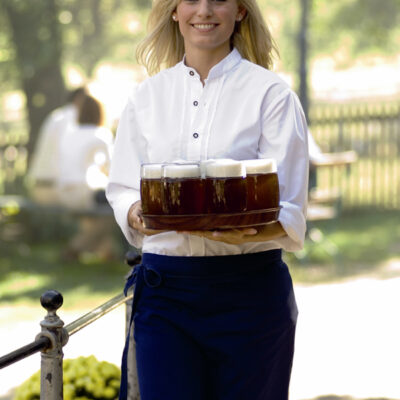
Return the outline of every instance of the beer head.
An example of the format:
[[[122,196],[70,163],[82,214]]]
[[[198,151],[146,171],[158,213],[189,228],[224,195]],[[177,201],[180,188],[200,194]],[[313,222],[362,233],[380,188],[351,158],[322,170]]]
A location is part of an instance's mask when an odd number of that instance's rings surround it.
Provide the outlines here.
[[[275,160],[270,158],[271,159],[261,159],[243,160],[242,163],[244,164],[246,171],[247,174],[257,174],[276,173],[277,171],[276,162]]]
[[[209,160],[204,160],[200,161],[200,163],[201,177],[204,178],[206,177],[207,167],[208,164],[215,162],[215,160],[213,159],[207,159]]]
[[[243,164],[239,161],[227,159],[219,159],[209,163],[205,166],[206,172],[206,176],[215,178],[238,177],[246,177],[246,172]]]
[[[163,173],[162,173],[164,178],[178,179],[183,178],[198,178],[201,176],[200,172],[200,168],[199,164],[191,163],[193,164],[185,163],[180,164],[176,163],[177,164],[167,164],[163,165],[162,169]]]
[[[142,164],[141,167],[141,178],[146,179],[161,179],[162,175],[162,164],[150,163],[146,163],[148,164]]]

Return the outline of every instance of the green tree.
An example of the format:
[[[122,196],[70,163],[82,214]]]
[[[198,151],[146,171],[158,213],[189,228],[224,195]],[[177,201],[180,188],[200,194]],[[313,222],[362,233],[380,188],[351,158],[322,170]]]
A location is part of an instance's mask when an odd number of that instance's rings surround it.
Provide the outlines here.
[[[75,64],[82,69],[86,78],[91,78],[97,64],[105,60],[121,60],[134,62],[134,44],[141,33],[131,34],[124,25],[125,16],[136,11],[130,0],[37,0],[33,1],[19,0],[1,0],[0,6],[0,93],[20,89],[25,93],[29,133],[28,154],[31,154],[36,142],[39,129],[45,117],[53,110],[65,102],[66,92],[64,77],[67,65]],[[147,8],[146,0],[139,9]],[[142,12],[142,18],[146,18]]]
[[[308,121],[309,99],[308,70],[309,37],[309,19],[311,11],[312,4],[312,0],[300,0],[301,10],[301,15],[299,27],[298,40],[298,60],[299,86],[298,88],[299,98],[302,104],[306,118]]]
[[[17,68],[17,77],[26,96],[26,100],[30,130],[28,146],[29,154],[34,147],[39,129],[45,117],[49,112],[63,103],[66,95],[63,77],[61,71],[61,33],[59,27],[57,2],[53,0],[35,0],[34,2],[18,0],[2,0],[1,7],[8,19],[11,38],[15,53],[14,61]]]
[[[400,0],[386,0],[382,1],[370,0],[338,0],[331,2],[324,0],[314,0],[314,5],[310,23],[312,57],[322,54],[331,54],[340,49],[346,49],[347,57],[344,62],[349,65],[357,57],[364,54],[378,54],[386,56],[390,56],[398,53],[400,41]]]
[[[125,26],[128,15],[134,14],[145,26],[146,11],[150,4],[149,0],[137,0],[133,2],[129,0],[61,0],[60,5],[61,11],[60,18],[62,25],[64,40],[64,58],[66,62],[79,66],[88,78],[92,77],[96,67],[101,62],[107,60],[116,62],[120,61],[135,62],[134,53],[134,45],[144,32],[130,33]]]
[[[400,41],[400,0],[386,0],[382,1],[370,0],[354,0],[347,3],[333,15],[332,21],[335,21],[336,26],[350,32],[354,40],[353,50],[356,55],[370,50],[377,51],[384,53],[398,52]]]

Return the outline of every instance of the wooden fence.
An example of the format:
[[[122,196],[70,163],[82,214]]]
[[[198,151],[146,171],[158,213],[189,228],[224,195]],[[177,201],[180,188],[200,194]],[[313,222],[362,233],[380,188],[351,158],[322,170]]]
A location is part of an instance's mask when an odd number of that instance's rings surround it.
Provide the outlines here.
[[[331,104],[314,104],[310,110],[310,129],[316,141],[321,147],[324,152],[337,152],[351,150],[356,151],[358,158],[357,162],[343,170],[343,168],[335,168],[320,170],[317,177],[317,186],[322,189],[339,189],[342,194],[342,204],[344,209],[350,209],[362,207],[368,207],[392,209],[400,209],[400,100],[391,102],[377,103],[370,102]]]
[[[377,208],[400,209],[400,100],[380,102],[357,102],[312,104],[310,110],[310,129],[317,142],[324,152],[334,152],[350,150],[355,150],[358,155],[358,161],[344,170],[340,168],[321,169],[318,173],[317,180],[318,188],[324,190],[339,189],[343,196],[342,203],[344,209],[350,209],[367,206]],[[27,138],[20,127],[7,126],[0,124],[0,194],[23,194],[23,181],[26,170],[27,152],[25,146]]]

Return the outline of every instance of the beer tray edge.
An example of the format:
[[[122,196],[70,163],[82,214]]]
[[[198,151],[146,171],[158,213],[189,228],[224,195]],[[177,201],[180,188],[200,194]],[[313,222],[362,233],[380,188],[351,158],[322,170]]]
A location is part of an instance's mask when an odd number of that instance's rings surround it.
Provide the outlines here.
[[[144,224],[147,229],[166,230],[201,230],[230,229],[263,225],[277,221],[281,206],[274,208],[225,214],[205,214],[183,215],[154,215],[144,214],[143,217]]]

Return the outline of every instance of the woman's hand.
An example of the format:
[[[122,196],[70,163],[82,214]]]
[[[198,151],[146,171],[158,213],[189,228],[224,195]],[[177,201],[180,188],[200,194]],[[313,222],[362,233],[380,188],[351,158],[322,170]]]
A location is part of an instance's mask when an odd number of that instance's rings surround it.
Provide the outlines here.
[[[190,231],[180,232],[204,237],[211,240],[218,241],[230,244],[240,244],[250,242],[264,242],[285,236],[286,234],[279,222],[275,222],[264,225],[255,227],[222,230],[210,231]]]
[[[128,212],[128,223],[131,228],[135,229],[145,235],[151,236],[152,235],[158,234],[165,231],[161,230],[159,230],[149,229],[145,228],[144,225],[142,217],[142,210],[141,201],[136,201],[138,202],[133,203],[130,208]]]

